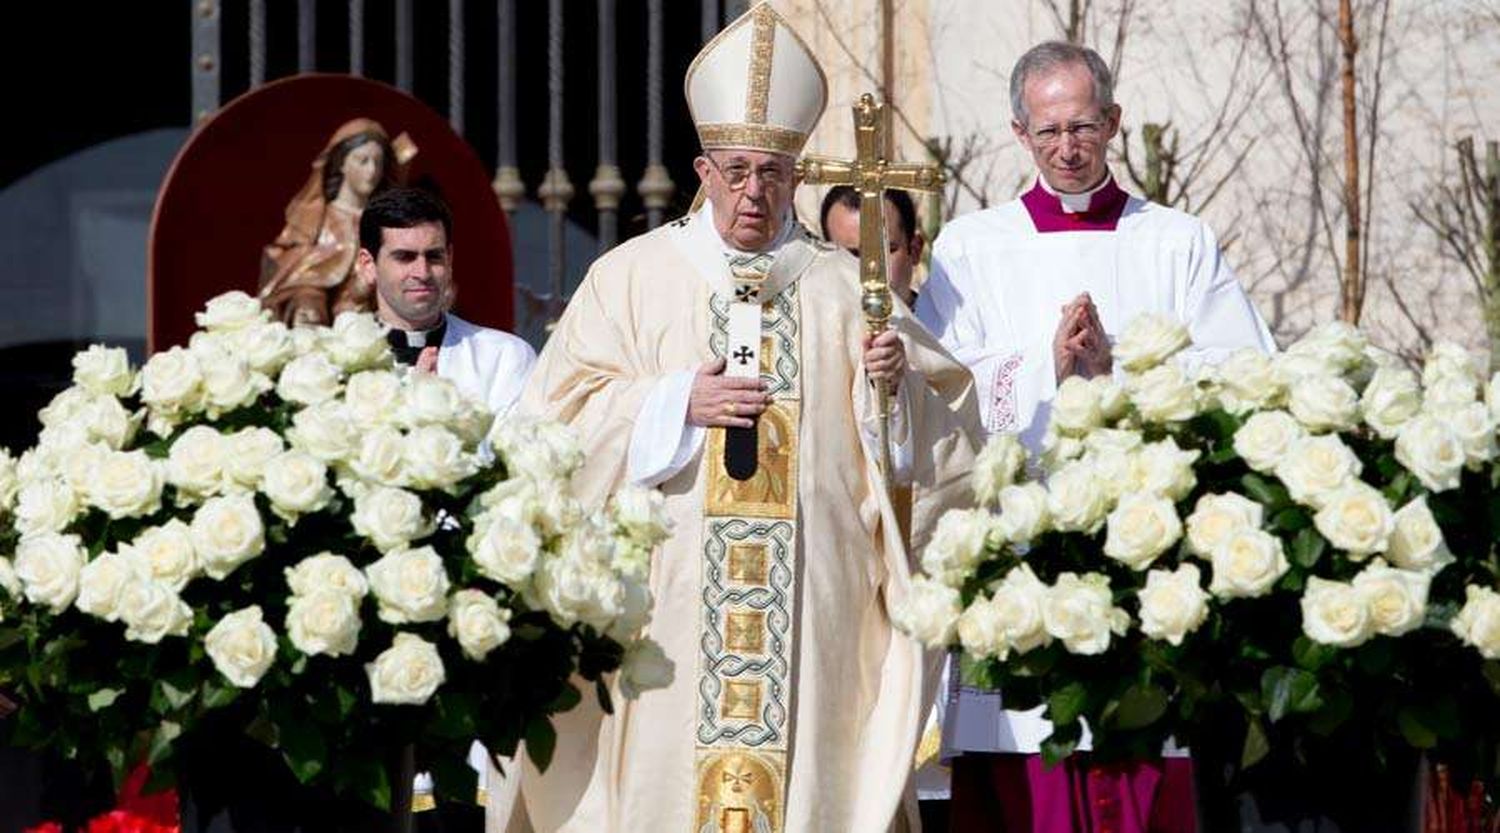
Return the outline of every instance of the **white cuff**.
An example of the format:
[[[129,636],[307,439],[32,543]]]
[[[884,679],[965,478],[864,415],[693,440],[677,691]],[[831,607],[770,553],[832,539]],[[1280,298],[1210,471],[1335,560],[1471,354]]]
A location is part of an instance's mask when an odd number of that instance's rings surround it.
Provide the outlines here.
[[[627,462],[627,476],[630,482],[649,487],[658,485],[676,475],[696,456],[703,444],[705,433],[704,428],[687,424],[687,414],[695,370],[683,370],[666,375],[656,382],[639,411],[632,433]]]

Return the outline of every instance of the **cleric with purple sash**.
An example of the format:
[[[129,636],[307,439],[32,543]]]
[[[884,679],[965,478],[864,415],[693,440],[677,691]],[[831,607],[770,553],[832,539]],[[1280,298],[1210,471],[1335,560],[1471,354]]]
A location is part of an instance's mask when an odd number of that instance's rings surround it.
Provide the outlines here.
[[[1119,130],[1121,110],[1114,102],[1109,68],[1092,49],[1051,41],[1023,54],[1011,76],[1012,130],[1037,163],[1038,180],[1021,198],[950,222],[935,242],[931,275],[921,292],[915,313],[974,374],[986,430],[1019,434],[1032,454],[1039,454],[1056,385],[1069,376],[1113,374],[1111,344],[1128,321],[1145,311],[1174,315],[1190,329],[1194,344],[1180,359],[1191,367],[1217,362],[1238,348],[1275,349],[1268,330],[1234,276],[1211,229],[1197,217],[1132,196],[1117,186],[1106,163],[1106,146]],[[1184,833],[1195,830],[1190,761],[1181,750],[1168,750],[1163,758],[1106,766],[1089,764],[1086,734],[1080,753],[1055,767],[1046,767],[1036,753],[1051,729],[1039,712],[1003,712],[1000,693],[963,689],[945,727],[946,749],[954,755],[953,831],[999,830],[1005,833]]]

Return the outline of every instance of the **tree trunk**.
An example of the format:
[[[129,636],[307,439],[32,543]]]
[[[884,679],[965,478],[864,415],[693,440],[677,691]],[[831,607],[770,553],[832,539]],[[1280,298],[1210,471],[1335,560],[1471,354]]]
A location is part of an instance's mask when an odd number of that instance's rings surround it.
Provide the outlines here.
[[[1342,48],[1342,89],[1345,159],[1345,173],[1346,247],[1344,272],[1341,283],[1341,319],[1356,326],[1359,322],[1365,292],[1364,279],[1360,267],[1360,244],[1361,228],[1359,158],[1356,124],[1356,95],[1355,62],[1357,47],[1353,25],[1352,0],[1339,0],[1339,37]]]

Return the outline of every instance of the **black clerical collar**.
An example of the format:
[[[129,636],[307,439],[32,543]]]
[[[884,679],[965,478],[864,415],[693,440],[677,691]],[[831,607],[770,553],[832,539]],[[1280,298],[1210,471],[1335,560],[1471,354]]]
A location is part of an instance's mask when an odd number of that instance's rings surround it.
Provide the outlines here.
[[[387,337],[397,361],[402,364],[411,365],[415,363],[422,350],[427,346],[441,347],[446,331],[446,316],[434,328],[427,330],[404,330],[394,327],[388,330]]]

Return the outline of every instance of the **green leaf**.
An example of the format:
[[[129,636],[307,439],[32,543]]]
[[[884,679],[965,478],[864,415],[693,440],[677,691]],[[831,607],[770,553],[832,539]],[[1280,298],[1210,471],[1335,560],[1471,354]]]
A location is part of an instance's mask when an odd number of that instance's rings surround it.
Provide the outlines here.
[[[1322,704],[1318,689],[1318,681],[1315,675],[1300,669],[1279,666],[1266,669],[1261,678],[1262,698],[1268,718],[1274,723],[1279,721],[1288,713],[1304,713],[1317,710]]]
[[[1324,666],[1338,655],[1339,649],[1315,642],[1305,636],[1298,636],[1294,641],[1292,647],[1292,655],[1298,666],[1307,670],[1314,671]]]
[[[289,767],[301,783],[308,784],[322,772],[328,757],[328,749],[322,732],[309,721],[289,721],[282,720],[279,733],[280,748]]]
[[[1055,723],[1071,723],[1081,716],[1087,700],[1087,690],[1082,682],[1073,682],[1053,692],[1048,698],[1048,718]]]
[[[1247,473],[1242,477],[1240,482],[1246,493],[1252,498],[1263,505],[1271,512],[1279,511],[1283,506],[1290,503],[1290,497],[1284,486],[1261,475],[1253,473]]]
[[[545,771],[550,764],[555,748],[557,737],[555,729],[545,716],[538,716],[527,722],[525,737],[527,753],[539,770]]]
[[[87,703],[89,710],[96,713],[113,705],[120,695],[124,693],[122,689],[114,689],[107,688],[98,690],[87,697]]]
[[[606,714],[613,714],[613,702],[608,686],[602,678],[595,681],[596,696],[602,710]]]
[[[195,690],[188,688],[181,688],[166,680],[161,680],[158,685],[162,696],[172,709],[179,709],[191,701],[196,694]]]
[[[1289,555],[1292,562],[1306,569],[1310,569],[1316,565],[1321,557],[1326,547],[1326,541],[1313,527],[1307,527],[1299,531],[1294,537]]]
[[[988,659],[978,659],[965,652],[960,657],[959,668],[961,681],[964,685],[985,690],[998,690],[1000,686],[1000,673],[998,664]]]
[[[478,798],[478,775],[463,756],[442,755],[424,763],[434,778],[434,793],[438,799],[466,804],[475,804]]]
[[[1269,526],[1272,531],[1283,533],[1293,533],[1308,529],[1313,523],[1312,518],[1306,510],[1300,507],[1289,507],[1278,512],[1271,518]]]
[[[569,711],[578,705],[582,699],[582,695],[577,686],[571,683],[566,683],[547,707],[547,713],[560,713]]]
[[[170,754],[172,742],[183,733],[181,727],[178,723],[171,721],[162,721],[152,735],[147,756],[147,765],[156,766],[166,759]]]
[[[1157,686],[1138,683],[1127,689],[1120,697],[1115,713],[1114,725],[1122,729],[1139,729],[1149,726],[1159,720],[1166,711],[1169,701],[1167,693]]]
[[[1241,768],[1249,768],[1263,759],[1270,752],[1270,743],[1260,722],[1256,719],[1251,719],[1247,726],[1245,738],[1242,748],[1240,763]]]
[[[1039,746],[1045,763],[1049,766],[1054,766],[1065,759],[1074,752],[1081,737],[1081,724],[1077,722],[1063,724],[1054,723],[1052,734]]]
[[[339,763],[338,771],[341,779],[351,786],[355,795],[374,807],[387,811],[391,810],[392,794],[389,774],[381,761],[376,756],[355,755]]]
[[[1412,747],[1419,749],[1428,749],[1433,747],[1437,744],[1438,736],[1436,731],[1429,726],[1417,709],[1409,707],[1401,710],[1397,716],[1397,723],[1402,735]]]

